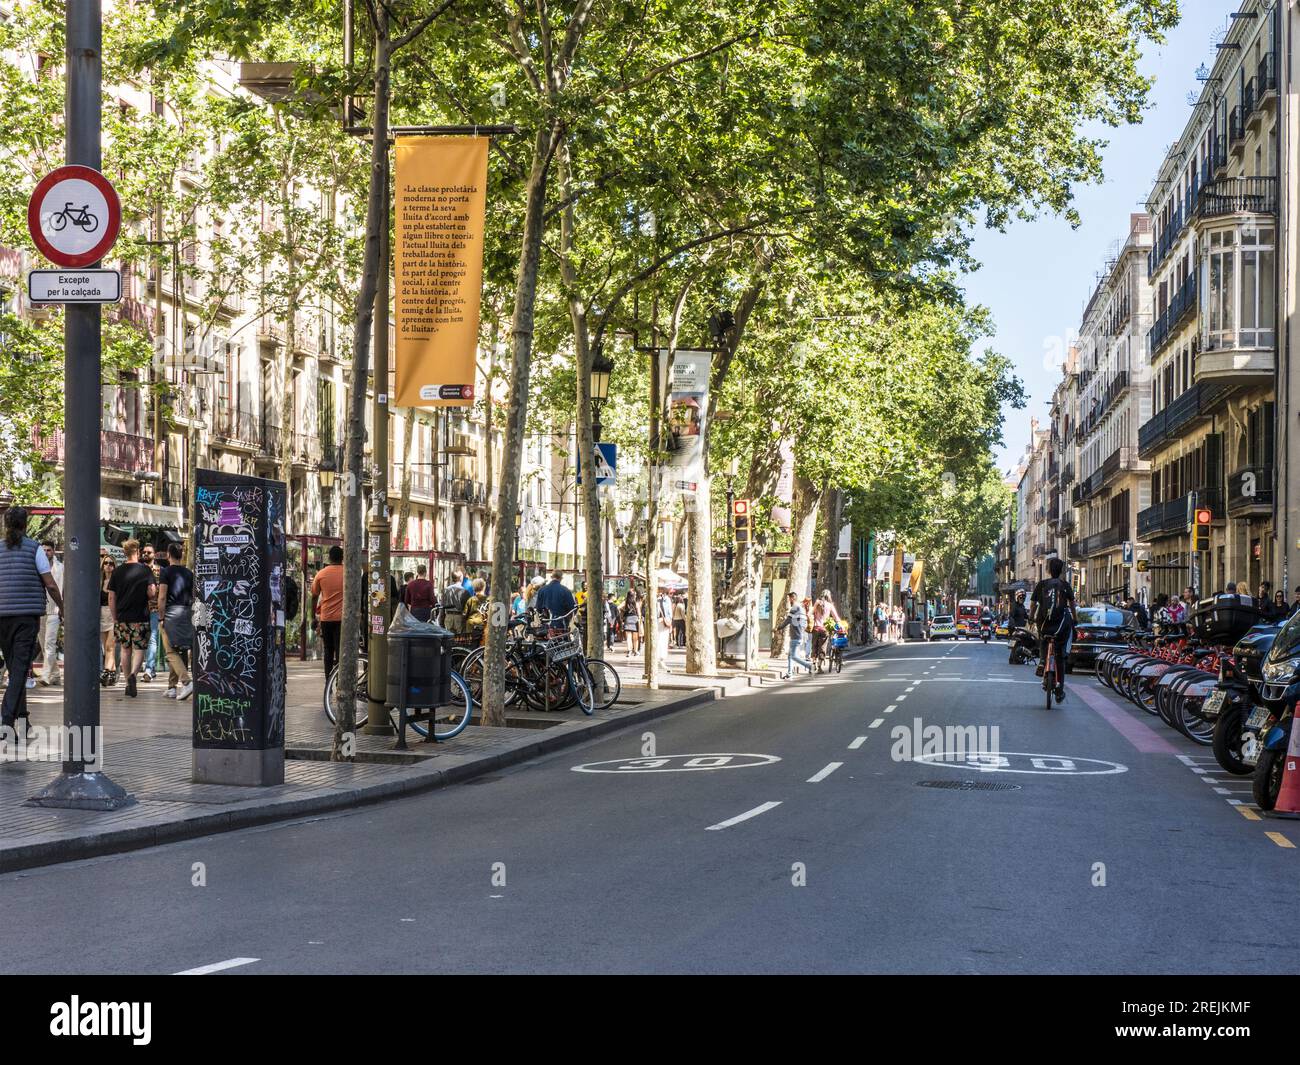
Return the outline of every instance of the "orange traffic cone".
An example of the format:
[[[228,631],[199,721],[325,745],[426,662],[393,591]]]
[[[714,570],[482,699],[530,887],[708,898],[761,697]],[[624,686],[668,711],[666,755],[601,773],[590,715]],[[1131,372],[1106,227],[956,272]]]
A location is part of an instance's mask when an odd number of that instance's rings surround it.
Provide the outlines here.
[[[1285,761],[1283,778],[1274,808],[1271,812],[1277,816],[1289,818],[1300,818],[1300,729],[1296,728],[1293,721]]]

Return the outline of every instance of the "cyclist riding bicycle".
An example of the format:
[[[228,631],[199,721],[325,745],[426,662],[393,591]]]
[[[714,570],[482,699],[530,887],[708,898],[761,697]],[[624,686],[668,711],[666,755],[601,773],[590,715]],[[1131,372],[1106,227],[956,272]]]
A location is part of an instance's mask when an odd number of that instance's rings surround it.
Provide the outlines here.
[[[1047,658],[1047,646],[1050,639],[1056,643],[1056,686],[1054,694],[1058,704],[1064,701],[1064,665],[1067,661],[1074,630],[1074,594],[1071,585],[1061,577],[1065,563],[1057,556],[1048,561],[1049,579],[1036,585],[1031,600],[1031,617],[1037,627],[1040,644],[1040,663],[1035,673],[1041,678]]]

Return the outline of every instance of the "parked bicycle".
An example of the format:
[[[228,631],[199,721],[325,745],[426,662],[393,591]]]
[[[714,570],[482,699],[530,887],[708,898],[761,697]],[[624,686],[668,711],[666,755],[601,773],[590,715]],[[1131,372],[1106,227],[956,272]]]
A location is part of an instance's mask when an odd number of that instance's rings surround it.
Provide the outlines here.
[[[449,677],[450,702],[432,711],[429,720],[408,720],[408,725],[420,736],[427,737],[431,726],[434,730],[434,738],[439,741],[448,740],[460,734],[470,724],[473,702],[468,685],[460,673],[452,670]],[[354,721],[358,730],[367,725],[370,709],[368,694],[368,658],[359,656]],[[327,680],[323,698],[325,715],[331,724],[336,724],[336,699],[338,688],[339,670],[336,666]],[[389,721],[397,728],[396,713],[393,708],[388,708]]]

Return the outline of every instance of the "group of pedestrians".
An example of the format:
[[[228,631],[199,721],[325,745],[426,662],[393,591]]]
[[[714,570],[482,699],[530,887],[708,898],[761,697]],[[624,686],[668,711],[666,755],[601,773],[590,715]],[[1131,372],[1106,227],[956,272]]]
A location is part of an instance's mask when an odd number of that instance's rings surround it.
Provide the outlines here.
[[[797,675],[797,667],[803,667],[807,673],[813,673],[814,665],[809,656],[820,658],[818,642],[828,637],[828,623],[842,624],[842,620],[829,589],[824,589],[816,599],[804,598],[802,602],[795,591],[786,592],[786,615],[780,627],[787,632],[787,667],[781,679],[791,679]]]
[[[881,642],[890,641],[895,642],[900,641],[903,629],[904,615],[902,608],[897,606],[890,608],[882,604],[878,604],[874,612],[874,618],[877,640]]]

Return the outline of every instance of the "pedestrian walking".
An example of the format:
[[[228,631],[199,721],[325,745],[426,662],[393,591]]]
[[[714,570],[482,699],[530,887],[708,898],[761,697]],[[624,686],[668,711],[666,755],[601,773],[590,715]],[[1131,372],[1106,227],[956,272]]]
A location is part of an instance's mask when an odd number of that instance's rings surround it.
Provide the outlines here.
[[[164,655],[169,668],[168,688],[164,697],[180,700],[188,699],[194,688],[188,667],[187,656],[193,642],[192,602],[195,580],[193,572],[183,564],[184,549],[182,544],[174,542],[167,545],[167,564],[160,570],[157,594],[157,610],[162,618],[160,633]]]
[[[401,593],[403,602],[418,621],[429,622],[438,604],[436,593],[433,583],[427,578],[427,565],[419,564],[415,573],[405,584]]]
[[[791,679],[795,674],[795,665],[802,665],[807,672],[811,673],[813,669],[812,663],[803,652],[802,646],[807,626],[807,615],[795,592],[788,592],[787,597],[787,613],[781,627],[789,630],[787,642],[787,669],[781,679]]]
[[[3,544],[0,548],[0,655],[8,671],[8,681],[0,707],[0,726],[16,728],[17,719],[30,717],[26,702],[26,680],[35,655],[41,619],[45,613],[47,597],[52,598],[59,615],[63,612],[62,594],[50,571],[50,560],[33,539],[27,536],[28,512],[22,507],[12,506],[5,512]]]
[[[101,548],[100,595],[101,686],[111,686],[116,683],[117,675],[116,647],[112,615],[108,605],[108,585],[115,567],[113,560],[106,549]]]
[[[464,606],[466,633],[474,637],[477,643],[482,643],[485,634],[490,603],[485,591],[487,582],[482,578],[476,578],[473,582],[473,592],[467,599]]]
[[[628,640],[627,655],[629,659],[639,652],[641,647],[641,599],[635,590],[629,589],[622,610],[622,620],[623,628]],[[1297,603],[1300,604],[1300,589],[1298,589]]]
[[[667,591],[661,588],[658,593],[656,604],[654,637],[655,641],[655,653],[657,668],[666,671],[669,639],[672,631],[672,603]]]
[[[684,648],[686,644],[686,611],[684,597],[680,594],[674,597],[672,612],[672,624],[674,643],[677,648]]]
[[[457,569],[453,574],[441,597],[441,623],[449,631],[457,635],[462,635],[465,631],[464,605],[473,587],[466,588],[464,574]]]
[[[156,592],[156,578],[152,569],[141,561],[141,548],[138,540],[130,539],[122,544],[125,561],[114,569],[109,585],[109,607],[114,621],[116,642],[124,663],[123,670],[126,676],[125,695],[131,699],[137,697],[137,675],[144,663],[150,640],[150,616]]]
[[[617,632],[619,620],[619,613],[612,593],[606,593],[603,608],[605,632],[605,643],[607,651],[612,651]]]
[[[58,640],[61,623],[60,612],[52,596],[47,591],[45,615],[42,620],[40,639],[42,658],[42,666],[39,682],[42,686],[58,685],[61,681],[58,654]],[[62,593],[64,584],[64,565],[56,556],[54,543],[48,540],[43,542],[42,549],[50,565],[50,573],[60,593]]]
[[[574,594],[563,582],[563,572],[555,569],[551,574],[551,579],[538,589],[534,601],[535,608],[544,614],[545,619],[567,628],[577,608],[577,600]]]
[[[160,668],[159,657],[160,641],[159,637],[160,617],[151,598],[149,618],[149,642],[144,663],[143,677],[146,682],[152,682]],[[150,569],[156,580],[158,575],[158,567],[156,563],[154,546],[146,543],[141,545],[140,556],[140,563]]]
[[[328,553],[328,564],[320,569],[313,578],[311,589],[312,612],[317,621],[322,640],[326,681],[331,676],[338,662],[339,644],[343,608],[344,588],[343,549],[338,545],[332,545]]]

